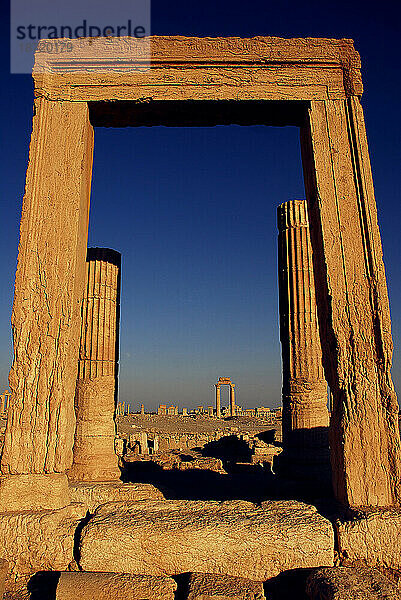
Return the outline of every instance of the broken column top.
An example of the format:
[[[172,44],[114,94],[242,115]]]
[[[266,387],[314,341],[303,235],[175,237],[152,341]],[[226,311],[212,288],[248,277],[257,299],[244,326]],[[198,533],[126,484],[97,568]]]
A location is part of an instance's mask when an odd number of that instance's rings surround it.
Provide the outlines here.
[[[87,261],[91,261],[95,260],[99,261],[103,261],[114,264],[119,267],[121,266],[121,253],[113,249],[96,247],[92,247],[87,249]]]
[[[277,209],[277,222],[279,231],[283,231],[292,227],[299,227],[301,226],[308,227],[309,223],[307,209],[307,202],[303,199],[293,199],[295,200],[288,201],[279,205]]]

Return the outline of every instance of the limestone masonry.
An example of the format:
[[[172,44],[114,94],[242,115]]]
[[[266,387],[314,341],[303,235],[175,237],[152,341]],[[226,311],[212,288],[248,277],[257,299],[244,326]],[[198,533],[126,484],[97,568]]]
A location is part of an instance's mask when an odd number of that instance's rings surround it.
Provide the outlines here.
[[[34,70],[34,113],[22,213],[12,321],[14,356],[7,392],[0,397],[0,418],[7,416],[0,467],[0,597],[3,583],[7,599],[134,598],[247,599],[280,598],[396,598],[400,576],[401,462],[398,405],[391,376],[392,343],[389,305],[361,96],[363,92],[360,58],[350,39],[199,38],[151,36],[151,67],[143,41],[128,37],[67,40],[72,51],[60,54],[36,51]],[[283,446],[269,438],[271,426],[249,435],[234,428],[246,415],[235,402],[235,384],[226,376],[216,382],[216,407],[207,409],[209,423],[213,423],[215,438],[189,449],[180,443],[161,457],[160,440],[141,429],[114,440],[118,362],[120,255],[114,250],[87,247],[95,127],[158,126],[210,126],[231,124],[299,127],[306,198],[282,203],[279,209],[280,330],[283,360]],[[230,414],[222,413],[220,386],[230,385]],[[178,408],[163,405],[159,418],[177,418]],[[329,452],[333,486],[318,479],[327,470]],[[136,465],[123,461],[128,449],[141,455]],[[282,469],[275,474],[273,460],[277,453]],[[327,408],[327,384],[331,395],[330,423]],[[180,418],[203,419],[203,411]]]
[[[68,473],[70,480],[87,481],[120,479],[117,457],[114,450],[114,442],[116,431],[114,418],[116,397],[116,385],[118,370],[118,349],[120,278],[121,255],[116,251],[100,248],[89,248],[87,258],[87,272],[86,283],[82,306],[82,318],[78,374],[75,397],[76,424],[72,466]]]
[[[293,200],[280,205],[278,209],[278,222],[279,234],[278,247],[280,310],[280,334],[282,347],[283,379],[283,439],[287,467],[304,474],[306,470],[314,471],[328,469],[328,437],[329,415],[327,407],[327,386],[322,361],[322,354],[318,321],[312,255],[312,251],[306,202],[302,200]]]

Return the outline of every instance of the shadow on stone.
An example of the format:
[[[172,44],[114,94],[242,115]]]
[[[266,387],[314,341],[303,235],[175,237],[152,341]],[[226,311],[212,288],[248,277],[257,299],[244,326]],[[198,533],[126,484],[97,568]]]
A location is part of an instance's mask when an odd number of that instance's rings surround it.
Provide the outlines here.
[[[283,445],[275,440],[276,434],[276,430],[274,429],[270,429],[265,431],[264,431],[257,434],[256,435],[255,437],[261,440],[266,443],[270,444],[274,444],[278,446],[279,446]]]
[[[89,521],[91,519],[92,515],[88,510],[85,517],[80,520],[78,526],[77,526],[74,534],[74,538],[73,557],[77,564],[79,565],[80,561],[80,549],[79,547],[81,535],[82,530]]]
[[[30,593],[30,600],[55,600],[57,587],[60,576],[60,572],[56,571],[39,571],[29,580],[27,588]]]
[[[275,470],[280,477],[298,482],[303,482],[305,489],[312,490],[319,493],[324,489],[326,495],[331,487],[331,473],[330,456],[328,436],[329,427],[316,427],[312,428],[305,428],[292,431],[283,445],[283,452],[275,459]]]
[[[175,593],[175,600],[187,600],[188,595],[189,591],[189,585],[191,573],[187,572],[172,576],[172,578],[176,581],[177,585],[177,589]]]
[[[185,470],[163,467],[152,460],[125,462],[122,477],[125,482],[149,483],[160,489],[167,499],[208,500],[226,500],[239,499],[258,503],[264,500],[296,500],[314,504],[333,503],[333,494],[331,480],[331,471],[327,438],[327,428],[319,427],[296,431],[296,444],[285,447],[282,453],[274,458],[273,473],[268,462],[260,462],[252,464],[252,450],[246,442],[234,434],[225,436],[217,441],[210,442],[198,450],[201,455],[221,460],[226,474],[213,471],[202,467]],[[268,430],[256,436],[266,443],[274,442],[274,431]],[[184,451],[179,458],[193,463],[194,457]]]
[[[308,596],[306,594],[306,581],[313,569],[305,568],[306,569],[301,568],[299,569],[294,569],[282,572],[277,576],[265,582],[264,586],[265,596],[270,600],[288,600],[292,599],[301,600],[308,600]]]
[[[206,500],[225,500],[238,499],[258,502],[273,497],[277,497],[277,489],[275,492],[275,478],[269,469],[264,469],[259,465],[238,465],[237,471],[233,468],[231,473],[225,475],[208,470],[199,469],[184,471],[172,469],[165,470],[151,461],[142,462],[138,461],[126,464],[124,471],[124,482],[134,482],[149,483],[160,489],[167,499]]]
[[[240,439],[235,435],[228,435],[230,436],[225,436],[216,441],[213,441],[206,444],[201,451],[203,456],[207,456],[221,459],[225,470],[229,472],[232,465],[238,462],[251,462],[251,451],[249,445],[244,441]]]

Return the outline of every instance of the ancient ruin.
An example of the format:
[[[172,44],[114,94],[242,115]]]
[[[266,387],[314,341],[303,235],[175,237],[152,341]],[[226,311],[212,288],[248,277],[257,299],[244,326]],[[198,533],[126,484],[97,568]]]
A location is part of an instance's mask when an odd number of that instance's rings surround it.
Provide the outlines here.
[[[220,377],[218,381],[215,385],[216,391],[216,399],[215,403],[216,417],[221,419],[221,404],[220,387],[223,385],[229,385],[230,389],[230,416],[235,416],[236,412],[235,397],[235,386],[228,377]]]
[[[4,393],[0,395],[0,415],[3,415],[7,413],[8,406],[9,402],[10,392],[6,389]]]
[[[302,200],[293,200],[278,206],[278,227],[279,231],[278,246],[280,312],[280,335],[282,347],[283,380],[282,397],[283,405],[282,430],[284,450],[283,459],[294,474],[304,477],[308,474],[312,477],[316,477],[328,468],[328,437],[329,415],[327,405],[327,386],[322,361],[322,354],[317,312],[311,243],[306,202]]]
[[[111,480],[120,478],[120,471],[118,467],[118,460],[114,450],[114,442],[116,431],[114,418],[116,401],[116,385],[118,372],[120,273],[121,257],[119,253],[113,250],[101,248],[89,248],[87,255],[87,272],[85,288],[82,304],[82,321],[75,400],[76,424],[72,466],[68,473],[68,479],[78,481]]]
[[[361,98],[363,92],[359,56],[350,40],[320,39],[155,37],[151,38],[152,61],[149,69],[140,39],[112,37],[70,41],[71,51],[60,55],[37,51],[34,71],[35,107],[22,214],[12,322],[15,355],[9,378],[11,392],[1,465],[0,490],[0,554],[8,591],[19,598],[40,583],[40,573],[60,572],[58,597],[70,598],[77,578],[64,572],[81,571],[96,595],[102,585],[153,586],[163,598],[172,598],[176,586],[169,576],[205,572],[212,577],[192,576],[192,599],[198,586],[219,588],[217,577],[227,576],[267,582],[284,573],[327,567],[308,581],[314,599],[323,579],[335,584],[334,562],[347,566],[349,560],[395,572],[401,570],[401,552],[399,544],[401,457],[397,402],[391,377],[392,344],[389,306]],[[111,350],[117,330],[105,310],[116,311],[116,264],[110,270],[113,284],[91,296],[88,285],[87,242],[94,131],[95,127],[214,125],[296,125],[300,131],[311,248],[306,240],[305,213],[289,229],[288,257],[296,262],[296,272],[310,281],[291,286],[287,357],[295,353],[302,372],[287,364],[285,395],[288,443],[306,455],[309,450],[304,430],[325,427],[327,416],[323,408],[323,379],[327,380],[333,400],[329,436],[334,495],[341,512],[329,518],[308,503],[280,498],[255,504],[241,500],[209,500],[167,499],[152,485],[93,482],[85,478],[117,477],[117,462],[110,446],[113,426],[116,355],[92,355],[92,347],[81,332],[96,328],[88,307],[99,300],[98,317]],[[295,310],[295,299],[307,290],[308,310]],[[110,276],[105,255],[92,266]],[[215,393],[225,383],[231,386],[231,414],[235,414],[234,384],[223,379]],[[305,326],[312,348],[298,337]],[[96,335],[103,352],[107,345],[99,330]],[[311,249],[317,316],[313,303]],[[306,251],[307,260],[299,261],[299,253]],[[135,575],[149,577],[139,583]]]

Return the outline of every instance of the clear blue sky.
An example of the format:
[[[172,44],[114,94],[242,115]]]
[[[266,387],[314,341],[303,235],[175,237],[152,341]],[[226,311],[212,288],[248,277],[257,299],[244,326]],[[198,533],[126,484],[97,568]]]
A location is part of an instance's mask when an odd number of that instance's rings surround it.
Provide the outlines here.
[[[245,406],[280,405],[281,365],[278,331],[276,215],[276,204],[304,196],[297,128],[231,127],[205,128],[156,128],[96,129],[89,244],[115,248],[122,253],[122,297],[120,398],[131,402],[135,410],[142,401],[150,410],[160,402],[173,402],[183,406],[213,403],[215,378],[228,375],[237,385],[238,402]],[[400,255],[401,191],[399,180],[401,147],[399,98],[401,94],[400,31],[397,4],[298,2],[236,2],[216,1],[167,3],[157,0],[152,2],[152,33],[169,35],[226,36],[275,35],[285,37],[352,37],[362,58],[365,92],[363,97],[390,296],[395,350],[393,374],[397,389],[401,394],[401,276]],[[0,389],[6,388],[11,357],[10,317],[17,251],[19,224],[32,115],[32,81],[29,75],[10,75],[8,41],[4,34],[1,44],[2,92],[0,97],[2,120],[0,199],[1,203]],[[8,27],[8,15],[4,14],[5,32]]]

